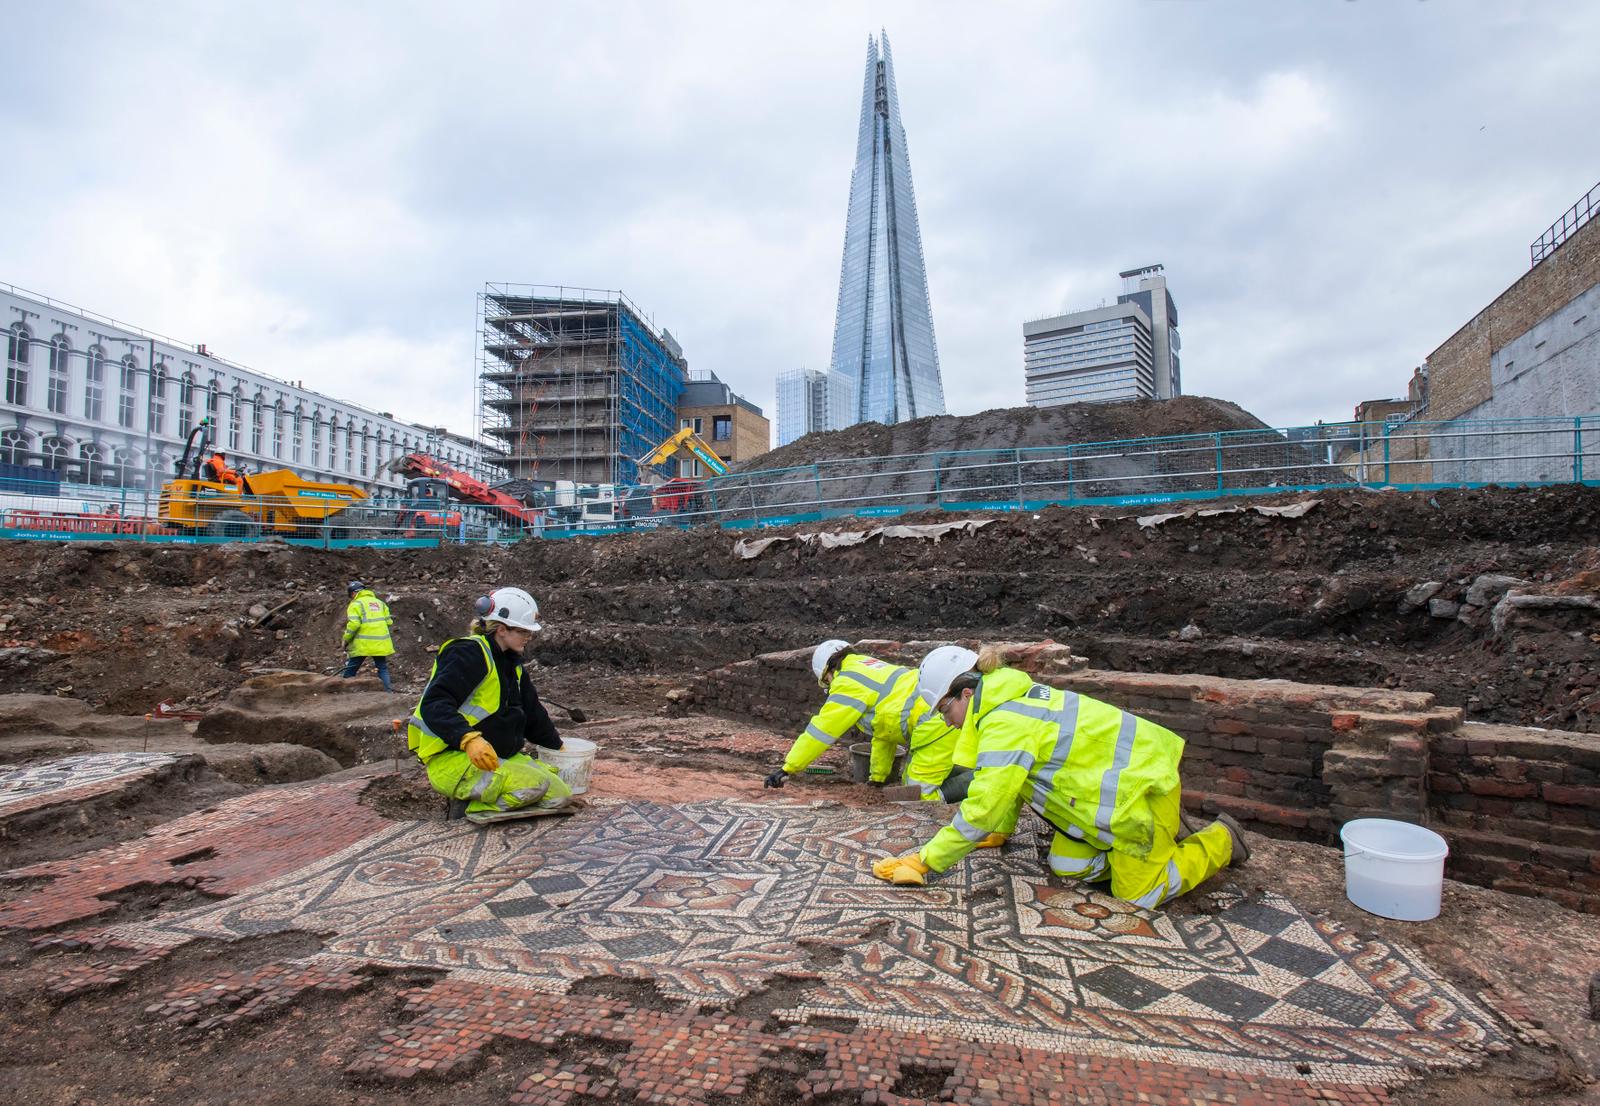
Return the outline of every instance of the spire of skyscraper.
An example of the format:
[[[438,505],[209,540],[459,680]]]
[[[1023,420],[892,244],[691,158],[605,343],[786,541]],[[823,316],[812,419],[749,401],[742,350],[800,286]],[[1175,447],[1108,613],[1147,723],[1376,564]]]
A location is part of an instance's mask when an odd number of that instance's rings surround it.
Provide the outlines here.
[[[944,413],[945,407],[905,133],[902,123],[887,33],[878,41],[869,36],[855,168],[852,175],[831,368],[856,384],[856,421],[891,423]]]

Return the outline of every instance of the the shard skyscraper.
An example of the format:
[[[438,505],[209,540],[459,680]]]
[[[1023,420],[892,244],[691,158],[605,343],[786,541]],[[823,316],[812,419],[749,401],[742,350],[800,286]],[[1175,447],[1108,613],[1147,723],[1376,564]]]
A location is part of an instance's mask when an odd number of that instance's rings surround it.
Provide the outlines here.
[[[856,384],[856,417],[851,422],[874,421],[890,424],[944,412],[945,407],[907,146],[901,118],[888,39],[885,33],[880,43],[869,38],[855,168],[852,177],[831,368]]]

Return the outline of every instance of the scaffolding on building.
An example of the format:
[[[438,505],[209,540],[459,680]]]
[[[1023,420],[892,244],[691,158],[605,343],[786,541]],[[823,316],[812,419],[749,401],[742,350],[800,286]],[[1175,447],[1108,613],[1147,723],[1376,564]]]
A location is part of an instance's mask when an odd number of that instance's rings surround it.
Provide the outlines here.
[[[675,409],[687,372],[681,349],[667,330],[657,331],[642,312],[619,291],[489,282],[478,298],[479,395],[478,436],[503,444],[505,465],[514,479],[561,480],[594,484],[636,484],[642,476],[636,461],[676,430]]]

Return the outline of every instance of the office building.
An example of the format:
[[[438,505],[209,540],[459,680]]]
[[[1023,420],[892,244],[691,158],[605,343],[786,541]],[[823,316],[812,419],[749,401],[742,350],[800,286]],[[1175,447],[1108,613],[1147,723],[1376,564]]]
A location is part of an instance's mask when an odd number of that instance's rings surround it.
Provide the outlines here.
[[[857,406],[851,422],[876,421],[888,424],[944,413],[945,407],[909,159],[887,35],[880,43],[869,39],[855,166],[852,176],[831,367],[854,385]]]
[[[495,457],[470,438],[375,411],[222,359],[203,346],[181,342],[24,290],[0,284],[0,322],[6,332],[5,393],[0,408],[0,463],[47,469],[68,482],[136,488],[156,487],[173,476],[187,440],[202,418],[212,419],[212,447],[225,450],[232,465],[254,471],[288,468],[309,479],[354,484],[376,496],[403,491],[404,479],[384,470],[386,462],[406,452],[424,451],[482,478],[501,479]]]
[[[1115,304],[1025,322],[1023,327],[1024,345],[1025,399],[1030,406],[1151,398],[1166,399],[1181,395],[1179,317],[1159,265],[1122,272],[1123,291]]]
[[[825,370],[789,369],[779,374],[776,384],[776,404],[778,423],[777,445],[783,446],[809,433],[840,429],[857,422],[856,388],[853,382],[844,375]]]

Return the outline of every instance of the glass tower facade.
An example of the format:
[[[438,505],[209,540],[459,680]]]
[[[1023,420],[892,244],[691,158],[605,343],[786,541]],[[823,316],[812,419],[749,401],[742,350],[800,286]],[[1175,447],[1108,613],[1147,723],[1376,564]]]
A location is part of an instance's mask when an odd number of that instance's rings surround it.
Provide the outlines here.
[[[887,34],[880,41],[869,39],[855,168],[852,175],[831,368],[855,385],[856,407],[851,422],[876,421],[888,424],[944,413],[945,407],[905,134],[902,124]]]

